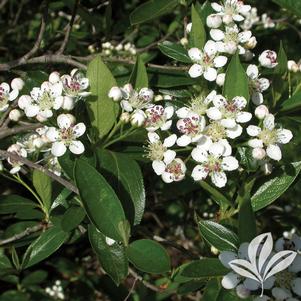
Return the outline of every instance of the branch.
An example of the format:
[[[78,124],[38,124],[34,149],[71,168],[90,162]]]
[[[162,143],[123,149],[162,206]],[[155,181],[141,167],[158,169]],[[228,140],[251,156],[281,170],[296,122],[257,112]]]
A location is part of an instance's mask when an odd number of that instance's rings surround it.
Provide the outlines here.
[[[8,244],[21,239],[32,234],[40,231],[49,227],[51,225],[42,223],[35,226],[28,228],[27,227],[24,231],[14,235],[8,238],[1,240],[0,241],[0,247],[4,245]]]
[[[133,269],[129,268],[129,274],[131,274],[136,280],[137,282],[137,280],[141,281],[144,285],[146,287],[153,291],[157,292],[161,292],[163,290],[158,287],[150,283],[143,279],[143,277],[136,273]]]
[[[25,126],[21,126],[10,128],[8,128],[0,129],[0,139],[6,138],[6,137],[14,135],[21,133],[32,131],[42,126],[41,125],[41,124],[36,123],[38,124],[29,124]]]
[[[80,0],[75,0],[74,7],[73,6],[72,16],[70,20],[69,24],[66,31],[64,39],[59,49],[56,54],[63,54],[64,51],[68,43],[72,29],[76,14]]]
[[[40,165],[29,160],[14,153],[9,152],[4,150],[0,150],[0,157],[1,157],[15,161],[20,162],[31,168],[38,170],[42,172],[68,189],[73,192],[77,194],[79,194],[77,187],[68,181],[64,179],[50,171],[46,168]]]

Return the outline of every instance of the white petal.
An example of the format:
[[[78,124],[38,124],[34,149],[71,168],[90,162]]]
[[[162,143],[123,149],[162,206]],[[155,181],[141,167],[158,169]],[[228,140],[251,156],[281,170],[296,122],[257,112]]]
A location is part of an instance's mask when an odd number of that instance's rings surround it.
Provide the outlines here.
[[[222,118],[222,114],[219,109],[215,107],[212,107],[208,109],[207,108],[206,113],[208,117],[209,118],[213,120],[220,120]]]
[[[239,123],[245,123],[249,122],[252,118],[252,114],[248,112],[239,112],[236,116],[236,121]]]
[[[28,117],[32,117],[36,116],[39,112],[39,106],[30,104],[30,105],[27,106],[24,111],[26,116]]]
[[[187,117],[188,113],[190,112],[189,108],[185,107],[184,107],[180,108],[180,109],[176,111],[176,115],[180,118],[182,118],[182,119]]]
[[[212,144],[209,148],[209,153],[213,155],[218,158],[222,156],[225,150],[225,148],[223,144],[218,142],[216,142]]]
[[[229,156],[224,158],[223,158],[221,166],[222,166],[223,170],[230,171],[232,171],[238,169],[239,165],[239,164],[236,158],[232,157],[233,156]]]
[[[221,281],[222,286],[226,289],[232,289],[236,287],[239,284],[240,280],[240,276],[235,273],[231,272],[229,273],[223,277],[222,282]]]
[[[196,78],[202,75],[203,73],[203,68],[202,66],[197,64],[193,64],[190,68],[188,72],[190,76],[190,77],[195,78]]]
[[[164,110],[165,115],[167,119],[169,119],[173,116],[174,112],[174,107],[172,106],[167,106]]]
[[[210,57],[214,56],[217,52],[217,46],[215,42],[211,40],[210,40],[208,41],[207,41],[204,47],[204,50],[206,54]]]
[[[160,137],[157,133],[151,132],[150,132],[146,135],[148,135],[148,140],[149,138],[150,143],[154,143],[160,141]]]
[[[278,130],[277,131],[277,142],[283,144],[287,144],[293,137],[293,135],[291,131],[286,129],[280,129]]]
[[[200,181],[206,178],[208,174],[208,170],[203,166],[202,165],[199,165],[195,166],[193,170],[191,175],[194,180],[196,181]]]
[[[216,97],[214,97],[213,102],[214,106],[218,108],[221,108],[226,106],[227,104],[227,100],[221,95],[216,95]]]
[[[227,177],[225,173],[223,172],[213,172],[211,175],[211,179],[213,184],[218,187],[221,188],[225,186],[227,182]]]
[[[165,170],[165,166],[166,167],[163,161],[155,160],[157,161],[153,161],[152,163],[152,166],[154,170],[157,175],[162,175]]]
[[[248,42],[251,38],[252,36],[252,32],[250,31],[244,31],[238,34],[238,39],[240,43],[244,43]]]
[[[82,142],[81,141],[77,141],[76,140],[72,141],[72,142],[69,147],[69,150],[73,153],[79,155],[77,154],[82,154],[85,150],[85,148]]]
[[[192,140],[190,139],[192,138],[187,135],[183,135],[177,139],[177,145],[183,147],[184,147],[190,144]]]
[[[292,289],[294,293],[301,297],[301,278],[297,278],[293,280],[291,284]]]
[[[236,122],[235,119],[229,118],[225,119],[222,119],[221,121],[221,125],[225,127],[226,128],[234,128],[236,126]]]
[[[225,139],[220,139],[219,142],[220,143],[224,146],[224,151],[223,156],[230,156],[232,152],[232,148],[228,141]]]
[[[222,6],[215,2],[213,2],[212,4],[211,2],[211,7],[217,12],[222,12],[224,10],[223,6]]]
[[[197,62],[201,60],[202,58],[202,53],[199,48],[193,47],[195,48],[192,48],[188,50],[188,54],[192,61]]]
[[[262,92],[268,89],[270,85],[270,81],[268,79],[264,78],[260,78],[259,80],[258,78],[258,83],[260,84],[259,91]]]
[[[166,131],[170,129],[172,125],[172,120],[169,120],[163,124],[160,128],[162,131]]]
[[[265,118],[263,122],[264,127],[270,130],[273,130],[275,126],[275,118],[272,114],[268,114]]]
[[[258,78],[259,74],[259,71],[257,66],[252,64],[250,65],[249,65],[246,71],[247,75],[252,79],[254,80],[254,79]]]
[[[171,163],[175,158],[176,156],[176,152],[172,150],[168,150],[164,152],[164,163],[167,164]]]
[[[64,101],[64,97],[63,96],[59,96],[55,98],[54,101],[53,105],[53,109],[56,110],[60,109],[63,105]]]
[[[238,137],[242,134],[242,127],[240,125],[236,124],[236,126],[232,128],[229,128],[225,131],[227,132],[227,136],[231,139],[234,139]]]
[[[211,29],[210,31],[210,35],[212,39],[216,41],[220,41],[224,39],[225,37],[225,35],[223,31],[218,29]]]
[[[59,128],[64,129],[70,128],[72,124],[72,122],[70,118],[69,118],[67,114],[62,114],[57,117],[57,123],[59,127]]]
[[[5,94],[8,94],[10,90],[10,87],[8,83],[3,82],[3,83],[0,84],[1,88],[2,88]]]
[[[278,287],[276,287],[272,289],[272,295],[279,301],[283,301],[290,297],[292,297],[292,296],[291,292],[287,289]]]
[[[56,157],[59,157],[64,155],[67,149],[64,143],[62,142],[54,142],[51,149],[51,153]]]
[[[52,127],[51,127],[47,130],[46,134],[46,137],[52,142],[53,142],[57,141],[60,135],[59,132],[56,128]]]
[[[13,101],[14,100],[18,97],[19,94],[19,90],[16,89],[12,90],[9,94],[9,101]]]
[[[73,132],[74,136],[78,138],[78,137],[82,136],[85,132],[86,131],[86,127],[84,123],[80,123],[76,124],[73,128]]]
[[[19,108],[23,110],[32,103],[32,100],[30,96],[28,95],[22,95],[18,100],[18,104]]]
[[[214,59],[213,63],[214,61],[214,65],[217,69],[218,68],[222,67],[226,65],[227,61],[228,60],[226,56],[218,56]]]
[[[243,284],[248,290],[253,291],[258,290],[260,287],[260,283],[252,279],[248,278],[244,280]]]
[[[200,147],[197,147],[193,149],[191,153],[192,158],[196,161],[202,163],[207,161],[208,154],[206,150]]]
[[[260,127],[252,125],[251,125],[246,128],[248,129],[246,129],[249,136],[254,137],[258,136],[261,132],[262,131]]]
[[[238,14],[234,15],[233,16],[233,20],[239,22],[243,21],[244,19],[244,17]]]
[[[217,72],[216,69],[215,69],[211,67],[210,67],[206,69],[204,73],[204,78],[209,81],[215,81],[217,76]]]
[[[172,134],[172,135],[166,138],[165,139],[163,143],[163,146],[168,147],[172,147],[176,142],[177,138],[176,134]]]
[[[245,107],[246,107],[247,103],[247,101],[244,97],[240,96],[235,97],[233,99],[233,103],[237,108],[241,110]]]
[[[280,147],[277,145],[270,145],[268,146],[266,151],[268,156],[272,159],[277,161],[281,160],[282,156],[282,153]]]
[[[218,257],[222,264],[227,268],[231,269],[230,264],[229,266],[229,262],[233,260],[238,259],[238,257],[236,253],[229,251],[222,251],[219,255],[219,257]]]
[[[198,142],[198,146],[208,151],[210,146],[212,143],[212,141],[210,137],[203,135],[205,136],[202,136],[200,140]]]
[[[248,145],[253,148],[262,148],[263,146],[263,141],[259,139],[258,139],[254,138],[256,139],[251,139],[248,141]]]
[[[258,92],[253,92],[252,97],[251,96],[253,104],[257,105],[261,105],[263,102],[263,97],[262,93]]]
[[[172,183],[174,180],[174,178],[172,174],[167,172],[164,172],[161,176],[162,180],[166,183]]]

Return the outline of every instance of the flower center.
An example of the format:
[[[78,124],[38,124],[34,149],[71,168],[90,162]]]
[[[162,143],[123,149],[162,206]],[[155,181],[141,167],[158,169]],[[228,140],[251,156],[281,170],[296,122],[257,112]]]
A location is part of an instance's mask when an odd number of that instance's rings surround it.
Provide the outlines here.
[[[201,131],[199,123],[199,118],[192,116],[194,117],[190,117],[182,119],[183,122],[178,128],[181,133],[186,134],[191,136],[195,136],[196,135]]]
[[[180,163],[175,160],[173,161],[169,164],[166,166],[165,171],[172,174],[176,180],[180,178],[183,174],[182,167]]]
[[[161,106],[155,106],[146,112],[147,116],[146,122],[145,123],[146,127],[149,127],[153,125],[159,125],[164,123],[165,122],[164,113],[164,108]]]
[[[207,106],[204,102],[204,101],[203,97],[197,97],[192,100],[190,106],[191,110],[201,116],[206,114]]]
[[[39,100],[39,106],[41,109],[42,110],[51,109],[53,106],[53,99],[51,95],[50,96],[49,92],[45,91],[41,96]]]
[[[62,129],[60,135],[61,133],[60,137],[63,142],[67,145],[69,145],[73,142],[74,138],[73,128],[72,127],[68,127],[70,128]]]
[[[208,157],[208,161],[203,165],[206,171],[210,173],[213,172],[220,172],[222,170],[221,167],[221,159],[219,159],[213,156],[214,155],[209,155]]]
[[[277,285],[278,286],[282,288],[286,288],[286,289],[290,290],[292,281],[295,277],[294,278],[294,273],[292,273],[286,270],[285,270],[281,272],[280,272],[275,275],[276,279],[275,282]]]
[[[6,94],[4,90],[1,86],[0,88],[0,106],[4,106],[6,105],[8,101],[8,97],[7,92]]]
[[[271,130],[265,129],[266,130],[262,130],[262,131],[259,135],[259,139],[261,139],[262,140],[264,144],[268,146],[268,145],[273,144],[277,141],[277,134],[275,130]]]
[[[164,157],[164,154],[167,149],[162,143],[163,142],[159,141],[157,142],[148,144],[147,151],[148,153],[146,157],[150,159],[151,161],[155,161],[157,160],[162,161]]]
[[[64,85],[65,91],[66,89],[68,93],[72,95],[78,95],[76,94],[80,91],[81,87],[80,83],[75,79],[73,78],[69,81],[69,83],[67,79],[65,79]]]
[[[220,123],[216,122],[212,122],[207,128],[206,131],[206,135],[211,137],[211,139],[215,142],[221,139],[223,139],[227,137],[227,134],[225,129]]]
[[[151,99],[144,97],[139,97],[138,93],[135,91],[130,95],[129,100],[129,102],[134,109],[143,109],[147,107],[151,101]]]

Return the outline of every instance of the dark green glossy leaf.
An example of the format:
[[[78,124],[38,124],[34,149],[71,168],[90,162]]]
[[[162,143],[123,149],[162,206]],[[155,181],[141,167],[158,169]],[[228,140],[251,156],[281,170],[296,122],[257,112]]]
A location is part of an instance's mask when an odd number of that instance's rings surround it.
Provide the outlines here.
[[[298,92],[295,94],[290,98],[286,100],[281,104],[280,108],[280,112],[283,113],[290,111],[292,111],[297,110],[301,108],[301,92]]]
[[[48,257],[60,248],[63,243],[67,240],[69,234],[61,230],[59,227],[53,226],[41,234],[27,249],[23,257],[22,267],[27,268],[43,260]]]
[[[129,81],[133,86],[134,88],[138,90],[145,87],[148,87],[148,77],[146,69],[143,61],[139,55],[138,54],[136,62],[131,74]]]
[[[201,278],[214,277],[218,277],[226,275],[229,271],[229,269],[225,268],[219,260],[220,259],[214,258],[204,258],[202,259],[190,262],[189,264],[184,267],[181,273],[182,276],[192,278]]]
[[[112,278],[114,282],[118,285],[127,277],[128,271],[128,260],[125,253],[125,247],[122,245],[116,242],[109,246],[106,241],[106,237],[100,232],[97,229],[94,225],[89,225],[88,231],[90,243],[100,262],[102,267],[108,275]]]
[[[27,286],[39,284],[43,282],[47,279],[48,274],[46,271],[42,270],[38,270],[29,274],[25,277],[23,279],[21,283],[23,286]]]
[[[130,20],[132,25],[138,24],[141,23],[155,19],[164,14],[172,12],[174,8],[179,2],[179,0],[151,0],[142,4],[135,9],[130,15]]]
[[[113,189],[99,172],[85,161],[81,159],[78,159],[75,165],[74,177],[82,200],[88,216],[94,225],[105,235],[118,241],[123,241],[125,244],[128,238],[125,236],[126,232],[123,226],[125,219],[124,211],[120,202]]]
[[[85,211],[82,207],[78,206],[71,206],[71,207],[67,209],[67,210],[64,214],[61,223],[62,229],[67,232],[72,230],[76,228],[83,220],[85,217]]]
[[[37,192],[41,199],[46,210],[49,211],[50,207],[51,207],[52,195],[52,183],[50,177],[49,177],[44,173],[38,170],[34,170],[33,173],[33,184]]]
[[[168,254],[164,248],[158,243],[154,241],[147,239],[140,239],[142,240],[137,240],[133,242],[128,246],[127,250],[127,254],[130,261],[136,268],[140,270],[148,273],[159,274],[167,272],[170,270],[170,259]]]
[[[163,54],[177,61],[187,63],[191,63],[191,59],[189,58],[187,50],[181,45],[167,41],[164,42],[158,45],[158,47]]]
[[[145,204],[145,192],[143,178],[139,165],[132,159],[128,156],[123,154],[110,151],[106,150],[102,150],[97,153],[99,162],[102,169],[109,173],[109,177],[110,183],[115,189],[115,190],[123,204],[124,209],[130,221],[135,225],[139,224],[142,218],[144,212]]]
[[[300,1],[292,0],[271,0],[276,3],[282,7],[288,10],[292,13],[301,18],[301,3]]]
[[[225,82],[223,88],[223,95],[229,99],[231,99],[237,96],[241,96],[245,97],[248,102],[250,97],[249,91],[249,87],[248,78],[244,69],[240,62],[239,56],[237,52],[232,58],[228,66],[226,73]]]
[[[107,67],[101,60],[100,56],[98,56],[90,62],[88,66],[87,75],[89,79],[91,95],[88,102],[90,118],[92,126],[96,128],[100,138],[106,135],[112,127],[115,121],[119,111],[119,105],[111,100],[108,96],[109,91],[112,87],[117,85],[115,80],[109,69]]]
[[[21,210],[32,209],[38,206],[37,205],[36,203],[30,200],[20,196],[16,195],[9,195],[7,196],[1,196],[0,207],[0,214],[7,214],[14,213]]]
[[[278,75],[282,75],[286,73],[287,71],[287,56],[284,49],[282,41],[280,43],[279,50],[277,55],[277,59],[278,65],[276,66],[274,70],[274,74]]]
[[[217,301],[220,293],[221,287],[220,280],[218,279],[210,279],[207,284],[204,291],[204,295],[203,296],[204,300],[213,301]]]
[[[201,220],[197,223],[199,224],[199,229],[203,239],[209,244],[221,251],[236,251],[239,244],[239,240],[236,234],[224,226],[212,221],[205,220]]]
[[[192,47],[196,47],[200,49],[203,49],[204,46],[206,41],[206,32],[201,18],[194,6],[193,4],[191,7],[192,27],[190,34],[190,46]]]
[[[290,164],[282,166],[273,172],[270,176],[266,178],[262,185],[263,180],[260,181],[260,186],[256,190],[251,199],[252,203],[253,210],[256,211],[261,209],[271,204],[283,194],[290,186],[294,181],[300,172],[301,168],[301,162],[295,162]]]

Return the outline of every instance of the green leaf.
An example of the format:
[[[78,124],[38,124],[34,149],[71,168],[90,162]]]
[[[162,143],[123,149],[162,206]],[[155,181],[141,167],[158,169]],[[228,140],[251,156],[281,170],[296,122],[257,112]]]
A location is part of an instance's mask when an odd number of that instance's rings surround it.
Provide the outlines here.
[[[0,214],[8,214],[13,213],[24,210],[31,209],[38,207],[36,203],[30,200],[25,198],[18,195],[9,195],[7,196],[1,196],[0,205]]]
[[[217,301],[220,293],[221,287],[220,280],[218,279],[210,279],[207,284],[204,290],[203,298],[204,300],[213,301]]]
[[[42,201],[45,208],[46,208],[48,212],[51,206],[52,196],[52,183],[50,177],[49,177],[44,173],[38,170],[34,170],[33,173],[33,184],[36,190]]]
[[[301,3],[300,1],[292,0],[273,0],[273,2],[277,3],[277,4],[286,9],[300,18],[301,18]]]
[[[217,249],[221,251],[236,251],[239,244],[239,240],[236,234],[227,228],[222,225],[219,224],[212,221],[205,220],[201,220],[197,223],[199,224],[199,229],[202,236],[207,243],[213,246]]]
[[[301,92],[298,92],[295,94],[290,98],[286,100],[281,104],[280,109],[280,113],[285,113],[285,112],[297,110],[301,108]]]
[[[125,247],[117,242],[110,246],[106,242],[106,237],[100,232],[97,229],[94,225],[89,225],[88,230],[89,238],[91,245],[99,260],[102,267],[105,271],[111,277],[114,282],[118,285],[127,277],[128,271],[128,261],[125,252]]]
[[[192,47],[196,47],[200,49],[203,49],[204,46],[206,41],[206,32],[201,18],[194,6],[193,4],[191,7],[192,27],[192,29],[190,35],[190,46]]]
[[[237,96],[241,96],[245,97],[248,102],[250,97],[249,91],[249,87],[248,78],[244,69],[240,62],[239,56],[237,52],[232,58],[229,64],[226,72],[225,81],[223,88],[223,95],[229,99],[231,99]]]
[[[179,2],[179,0],[151,0],[142,4],[135,9],[130,15],[130,21],[132,25],[138,24],[141,23],[152,20],[161,16],[168,13],[172,12],[175,7]]]
[[[39,284],[43,282],[43,281],[47,279],[48,273],[45,271],[41,270],[37,270],[29,274],[25,277],[24,278],[21,283],[23,287],[24,286],[27,286]]]
[[[123,241],[126,245],[125,237],[124,237],[126,230],[121,225],[125,220],[124,212],[120,201],[112,188],[98,171],[84,160],[80,159],[76,161],[74,173],[75,180],[86,211],[89,218],[96,227],[105,235],[118,241]]]
[[[278,65],[275,67],[274,72],[275,75],[282,75],[286,73],[287,71],[287,56],[283,47],[283,45],[282,41],[280,41],[279,52],[278,50],[277,59]]]
[[[30,301],[28,294],[19,291],[7,290],[7,291],[0,295],[0,301]]]
[[[63,231],[59,227],[53,226],[41,234],[27,249],[23,257],[22,266],[24,268],[28,268],[41,261],[45,259],[58,250],[61,246],[68,238],[69,234]]]
[[[191,278],[201,278],[214,277],[218,277],[226,275],[229,271],[229,269],[225,268],[219,260],[220,259],[214,258],[204,258],[199,260],[193,261],[186,265],[183,269],[181,273],[181,276]]]
[[[63,216],[61,223],[62,229],[67,232],[68,232],[74,229],[82,222],[85,217],[85,211],[82,207],[78,206],[71,206],[71,207],[67,209]]]
[[[89,113],[92,124],[98,131],[99,137],[102,138],[107,134],[114,124],[119,111],[119,105],[111,100],[108,96],[109,91],[112,87],[117,85],[115,80],[109,69],[107,67],[101,60],[100,56],[98,56],[90,62],[88,66],[87,75],[89,79],[90,86],[90,90],[92,94],[89,98],[88,107],[89,105]]]
[[[12,267],[12,265],[9,259],[6,255],[1,252],[0,253],[0,271],[2,271],[6,269],[11,269]]]
[[[256,211],[261,209],[271,204],[283,194],[290,186],[294,181],[300,172],[301,168],[301,161],[289,164],[285,165],[279,168],[268,177],[266,179],[262,185],[263,180],[260,181],[260,186],[256,190],[251,199],[252,203],[253,210]]]
[[[129,219],[135,225],[139,224],[143,216],[145,205],[145,192],[143,178],[139,165],[127,155],[106,150],[100,150],[97,154],[100,165],[100,167],[110,174],[108,179],[110,183],[114,188],[121,201]]]
[[[187,63],[191,63],[191,60],[189,56],[187,51],[182,45],[174,43],[167,41],[164,42],[159,44],[158,47],[163,54],[177,61]]]
[[[143,61],[139,55],[138,54],[137,59],[135,65],[130,76],[129,82],[132,84],[135,89],[140,90],[141,88],[148,87],[148,77],[146,69]]]
[[[201,5],[199,2],[196,2],[196,8],[202,20],[203,24],[207,23],[206,22],[207,17],[211,14],[215,12],[214,11],[212,7],[210,2],[207,0]]]
[[[140,239],[142,240],[137,240],[133,242],[128,246],[127,251],[128,258],[133,265],[138,269],[145,272],[149,273],[158,274],[164,273],[170,271],[171,266],[170,265],[170,259],[168,254],[164,248],[158,243],[152,240],[146,239]]]

